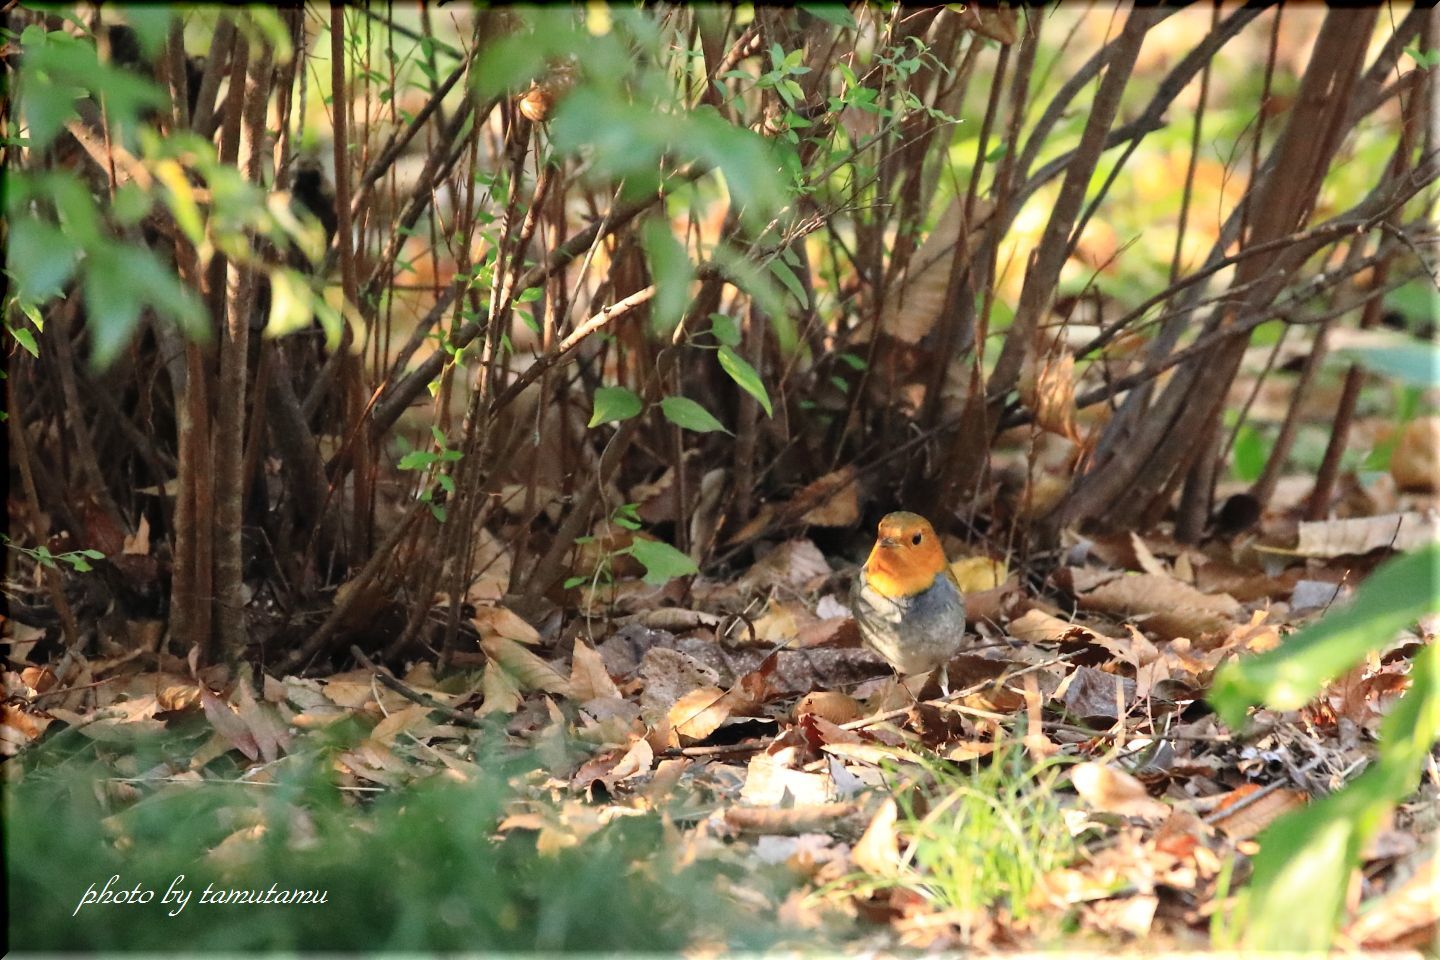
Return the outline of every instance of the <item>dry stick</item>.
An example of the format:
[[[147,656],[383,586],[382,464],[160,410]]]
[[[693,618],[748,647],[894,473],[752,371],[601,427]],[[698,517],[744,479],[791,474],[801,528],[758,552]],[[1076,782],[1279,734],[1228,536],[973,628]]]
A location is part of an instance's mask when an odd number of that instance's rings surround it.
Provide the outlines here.
[[[368,199],[370,191],[374,185],[394,164],[406,147],[434,113],[468,68],[469,62],[468,57],[446,79],[411,121],[403,130],[392,133],[390,138],[361,176],[352,203],[352,215],[357,215]]]
[[[595,480],[576,501],[561,524],[549,549],[538,560],[525,580],[525,595],[530,598],[538,597],[555,581],[564,558],[589,520],[591,512],[603,492],[603,488],[620,464],[638,430],[642,417],[625,420],[606,446],[596,470]],[[644,404],[653,404],[658,400],[661,382],[671,371],[679,346],[690,327],[697,321],[693,308],[677,327],[672,344],[661,350],[642,391]]]
[[[1154,12],[1138,7],[1131,10],[1095,96],[1093,105],[1079,144],[1066,167],[1066,175],[1020,295],[1013,320],[990,379],[990,394],[1009,393],[1018,379],[1024,359],[1029,353],[1038,323],[1053,300],[1071,230],[1080,211],[1089,181],[1104,149],[1106,138],[1145,36],[1155,17]]]
[[[414,690],[397,678],[386,667],[373,663],[357,646],[351,645],[350,650],[351,654],[365,669],[369,670],[382,685],[415,703],[442,714],[448,719],[459,725],[469,728],[483,728],[485,724],[470,711],[462,711],[439,702],[427,694]]]
[[[986,689],[1046,668],[1063,664],[1068,665],[1073,657],[1080,655],[1083,651],[1077,651],[1046,661],[1029,665],[1013,672],[975,683],[963,689],[952,691],[946,696],[919,703],[944,709],[951,707],[954,701]],[[852,721],[841,725],[842,729],[848,730],[859,729],[875,724],[885,722],[909,714],[918,703],[909,707],[897,709]]]
[[[529,269],[513,284],[513,288],[522,290],[536,285],[586,251],[600,239],[616,232],[659,201],[661,194],[622,206],[585,230],[575,235],[549,253],[541,263]],[[375,406],[371,420],[371,430],[377,436],[385,434],[414,399],[420,395],[439,372],[446,362],[446,354],[437,351],[402,380],[392,385]],[[451,345],[459,350],[471,342],[481,333],[481,323],[476,320],[468,322],[453,334]],[[703,174],[705,169],[695,169],[680,176],[679,181],[687,182]],[[453,301],[455,293],[453,288],[447,292],[449,301]]]
[[[1116,128],[1106,136],[1103,149],[1108,150],[1128,140],[1141,138],[1164,126],[1164,117],[1168,108],[1217,50],[1232,38],[1264,9],[1264,4],[1242,6],[1221,24],[1218,30],[1208,35],[1176,65],[1159,85],[1154,96],[1135,120]],[[1078,147],[1047,163],[1022,183],[1018,190],[1012,210],[1018,212],[1031,195],[1060,173],[1067,170],[1079,151]],[[1038,129],[1027,143],[1027,153],[1033,141],[1036,145],[1036,154],[1044,144]],[[1157,22],[1164,17],[1157,11]]]
[[[336,245],[345,302],[359,306],[351,201],[350,146],[349,127],[352,98],[346,75],[345,22],[343,5],[332,4],[330,11],[333,146],[337,216]],[[371,497],[370,474],[371,455],[368,433],[359,429],[365,407],[362,362],[349,349],[352,337],[350,325],[346,323],[337,352],[344,404],[351,433],[358,439],[344,461],[353,469],[354,487],[352,532],[355,546],[362,555],[369,544],[369,523]]]
[[[996,173],[996,201],[991,220],[978,245],[977,254],[981,272],[971,283],[971,288],[983,290],[982,302],[972,324],[970,385],[959,423],[965,425],[958,433],[937,486],[940,495],[936,505],[954,503],[958,494],[963,495],[973,504],[968,522],[973,526],[974,512],[979,506],[972,494],[978,489],[989,461],[989,445],[961,442],[961,435],[990,436],[990,408],[985,399],[984,382],[985,349],[996,290],[994,282],[1000,244],[1013,202],[1011,196],[1017,172],[1023,172],[1023,165],[1017,166],[1016,156],[1039,45],[1042,20],[1038,16],[1032,21],[1027,17],[1026,31],[1012,88],[1005,144],[1006,149]],[[968,312],[972,307],[962,298],[959,309]]]
[[[1360,76],[1366,44],[1376,11],[1329,11],[1301,83],[1296,106],[1275,149],[1276,164],[1260,185],[1253,236],[1261,242],[1294,230],[1311,215],[1324,176],[1340,144],[1349,96]],[[1102,499],[1091,496],[1089,509],[1070,513],[1069,520],[1105,515],[1111,523],[1130,525],[1167,482],[1188,452],[1190,440],[1216,418],[1241,363],[1247,341],[1237,340],[1219,348],[1212,362],[1184,367],[1164,392],[1172,413],[1146,422],[1136,436],[1133,452],[1145,458],[1127,471],[1117,471],[1110,479],[1121,483]],[[1207,327],[1233,323],[1237,313],[1264,309],[1287,283],[1287,274],[1301,267],[1300,251],[1283,251],[1274,256],[1249,260],[1237,270],[1236,284],[1263,280],[1255,294],[1241,307],[1218,310]],[[1091,494],[1105,485],[1096,484]]]
[[[291,651],[282,661],[279,668],[282,672],[292,671],[327,648],[360,599],[366,595],[371,584],[390,560],[394,551],[416,520],[427,512],[428,503],[417,499],[374,552],[343,594],[337,597],[337,602],[319,628],[300,646]]]
[[[201,131],[209,128],[216,109],[216,100],[221,80],[221,75],[229,60],[236,33],[233,19],[228,14],[221,16],[214,32],[206,64],[196,96],[195,113],[190,119],[190,129]],[[189,107],[185,97],[172,93],[176,104],[177,117],[181,117]],[[183,45],[177,53],[172,44],[172,56],[181,57],[171,69],[182,71],[177,76],[183,76]],[[172,91],[176,91],[178,85],[172,82]]]
[[[1329,440],[1312,490],[1305,507],[1306,520],[1322,520],[1328,515],[1330,499],[1339,474],[1340,465],[1353,421],[1355,407],[1366,374],[1358,364],[1352,364],[1348,370]],[[1423,103],[1423,97],[1412,97],[1410,109],[1404,112],[1400,140],[1392,160],[1392,169],[1397,177],[1404,169],[1414,131],[1413,117],[1407,117]],[[1359,324],[1360,329],[1370,329],[1379,322],[1383,303],[1377,297],[1366,305]],[[1375,287],[1383,286],[1387,277],[1394,248],[1389,246],[1376,269]]]
[[[57,372],[65,408],[63,420],[68,420],[75,443],[74,450],[84,476],[92,489],[100,507],[115,526],[128,534],[134,532],[110,492],[108,485],[100,470],[93,439],[85,420],[85,408],[81,401],[75,373],[76,358],[71,343],[71,321],[80,301],[72,296],[54,312],[56,336],[50,340],[55,349],[52,361]]]
[[[218,648],[207,652],[233,662],[242,656],[248,641],[243,580],[242,503],[246,385],[250,317],[255,303],[254,268],[236,259],[230,259],[225,267],[225,321],[221,331],[220,372],[215,421],[215,581]],[[233,138],[237,168],[250,183],[259,184],[266,131],[265,114],[270,92],[271,48],[263,43],[252,60],[247,41],[238,37],[231,66],[230,89],[231,114],[226,118],[225,138]]]
[[[14,372],[6,381],[7,405],[10,415],[8,430],[14,450],[14,461],[19,467],[32,527],[37,539],[43,539],[47,532],[41,522],[42,513],[37,489],[31,465],[28,438],[21,407],[17,401]],[[77,621],[65,595],[58,571],[49,565],[41,564],[49,595],[61,622],[68,649],[78,651],[80,643],[80,635]]]
[[[1243,352],[1244,343],[1225,347],[1213,363],[1183,367],[1123,446],[1117,447],[1102,470],[1093,470],[1081,478],[1050,522],[1058,524],[1105,516],[1117,525],[1133,522],[1135,512],[1147,506],[1167,480],[1194,435],[1213,416]],[[1343,99],[1318,92],[1339,66],[1337,47],[1344,47],[1351,24],[1338,24],[1333,10],[1321,35],[1328,43],[1318,48],[1301,90],[1306,95],[1267,165],[1271,173],[1260,184],[1270,197],[1259,205],[1264,218],[1255,238],[1263,244],[1296,229],[1319,187],[1317,168],[1327,163],[1339,134],[1332,128],[1320,150],[1308,135],[1326,119],[1318,114],[1343,112]],[[1293,273],[1319,246],[1310,245],[1278,251],[1275,255],[1246,259],[1237,273],[1236,286],[1259,283],[1247,301],[1249,314],[1271,302]],[[1215,311],[1206,330],[1234,321],[1234,306]],[[1389,197],[1377,190],[1352,211],[1364,214],[1372,204],[1388,204]],[[1311,169],[1312,176],[1293,177],[1293,169]],[[1347,61],[1353,64],[1354,46],[1347,50]]]
[[[940,394],[953,352],[964,342],[959,326],[966,321],[973,322],[974,313],[961,308],[962,299],[971,290],[970,242],[975,201],[988,152],[991,133],[998,111],[1009,61],[1010,46],[1003,46],[998,55],[995,69],[990,81],[990,92],[979,132],[974,160],[960,218],[960,227],[952,257],[942,308],[938,341],[930,357],[931,364],[920,421],[923,427],[933,427],[940,413]],[[931,502],[925,509],[933,514],[937,501]],[[1027,29],[1022,45],[1030,43],[1030,33]],[[936,493],[942,492],[944,484],[936,485]],[[914,478],[919,479],[918,469]]]
[[[1320,369],[1328,353],[1327,345],[1328,337],[1333,321],[1328,321],[1318,327],[1289,403],[1286,415],[1261,475],[1251,487],[1250,494],[1257,502],[1262,512],[1267,507],[1289,458],[1299,426],[1303,408]],[[1361,302],[1358,289],[1352,284],[1338,290],[1335,298],[1340,309],[1351,309]],[[1364,236],[1358,236],[1351,242],[1346,258],[1346,266],[1350,267],[1364,256]],[[1373,287],[1384,287],[1384,260],[1377,267],[1377,279]]]

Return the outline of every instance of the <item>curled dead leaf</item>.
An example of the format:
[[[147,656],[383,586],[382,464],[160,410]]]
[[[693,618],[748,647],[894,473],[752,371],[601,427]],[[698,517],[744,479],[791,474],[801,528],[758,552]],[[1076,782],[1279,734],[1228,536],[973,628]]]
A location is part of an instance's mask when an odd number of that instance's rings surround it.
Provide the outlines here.
[[[1079,794],[1094,810],[1126,816],[1161,818],[1169,814],[1170,806],[1150,797],[1143,784],[1133,776],[1110,765],[1094,762],[1086,762],[1073,767],[1070,772],[1071,781]]]
[[[891,877],[899,875],[901,863],[896,825],[898,821],[898,808],[894,798],[886,797],[877,809],[865,831],[852,850],[852,859],[857,866],[873,875]]]
[[[848,723],[860,716],[861,706],[854,698],[837,691],[817,691],[806,695],[796,704],[793,715],[797,721],[803,716],[809,714],[817,716],[836,725]]]

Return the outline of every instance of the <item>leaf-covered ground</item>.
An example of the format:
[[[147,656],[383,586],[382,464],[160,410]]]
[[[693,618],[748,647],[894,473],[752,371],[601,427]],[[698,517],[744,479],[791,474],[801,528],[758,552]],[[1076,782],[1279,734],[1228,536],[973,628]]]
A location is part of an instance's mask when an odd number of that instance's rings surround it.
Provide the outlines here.
[[[52,656],[42,633],[12,622],[4,708],[12,942],[35,949],[173,945],[178,930],[199,948],[360,947],[658,948],[802,945],[1014,948],[1141,941],[1193,948],[1224,945],[1235,930],[1231,908],[1266,824],[1353,779],[1372,757],[1378,721],[1406,686],[1410,659],[1435,625],[1423,622],[1297,712],[1256,711],[1243,731],[1227,730],[1203,699],[1217,667],[1236,656],[1270,649],[1345,597],[1390,550],[1436,536],[1430,503],[1377,485],[1354,518],[1318,523],[1266,522],[1259,531],[1184,548],[1163,536],[1071,537],[1044,576],[947,544],[972,617],[969,647],[947,667],[949,690],[904,688],[859,641],[844,598],[866,534],[830,557],[808,539],[781,540],[735,580],[648,585],[618,560],[610,583],[587,586],[580,615],[521,618],[481,578],[464,613],[474,633],[442,678],[430,659],[395,674],[356,648],[354,669],[322,677],[202,668],[159,647],[160,623],[125,622],[110,654]],[[1434,838],[1440,774],[1432,756],[1420,788],[1372,843],[1351,889],[1343,943],[1370,948],[1426,944],[1436,931]],[[196,889],[326,888],[327,907],[237,906],[81,903],[88,887],[111,877],[161,894],[185,873]],[[849,515],[842,487],[821,507]]]

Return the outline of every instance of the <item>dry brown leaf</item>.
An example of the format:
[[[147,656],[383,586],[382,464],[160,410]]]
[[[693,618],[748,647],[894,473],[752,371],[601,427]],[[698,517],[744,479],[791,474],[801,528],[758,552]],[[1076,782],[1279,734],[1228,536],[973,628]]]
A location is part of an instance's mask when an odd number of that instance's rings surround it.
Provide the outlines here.
[[[793,716],[798,721],[802,716],[810,714],[836,725],[847,723],[859,717],[861,712],[861,706],[854,698],[837,691],[817,691],[806,695],[795,706]]]
[[[1034,644],[1044,644],[1066,642],[1088,642],[1103,646],[1115,642],[1113,638],[1101,634],[1090,628],[1063,620],[1035,607],[1010,623],[1007,630],[1010,635],[1024,642]]]
[[[582,784],[588,788],[595,780],[603,783],[608,791],[613,792],[617,783],[649,773],[654,761],[654,753],[650,744],[643,738],[635,738],[625,751],[611,751],[603,757],[584,765],[572,780],[578,785]]]
[[[697,689],[683,696],[671,706],[667,718],[670,726],[676,735],[692,742],[704,740],[728,718],[736,700],[720,688],[711,686]]]
[[[762,615],[753,621],[755,641],[766,646],[795,638],[799,631],[802,623],[807,625],[815,619],[799,602],[782,600],[777,598],[771,600]],[[735,629],[737,639],[749,639],[750,631]]]
[[[1145,617],[1144,626],[1166,638],[1183,636],[1194,637],[1229,629],[1242,611],[1239,603],[1226,594],[1210,595],[1171,577],[1151,574],[1131,574],[1112,580],[1076,597],[1082,608],[1128,617]]]
[[[1143,572],[1159,576],[1170,577],[1169,573],[1165,568],[1162,562],[1158,560],[1145,543],[1133,530],[1129,535],[1133,551],[1139,568]]]
[[[499,606],[482,606],[477,609],[472,621],[479,632],[482,640],[494,637],[504,638],[528,645],[538,644],[540,640],[538,632],[526,621],[505,607]]]
[[[0,709],[0,755],[13,756],[31,742],[38,738],[47,726],[51,723],[50,719],[30,715],[11,704],[4,704]]]
[[[201,701],[206,715],[215,731],[226,738],[232,746],[239,750],[251,761],[257,761],[261,754],[253,734],[248,725],[229,704],[222,701],[202,685],[200,689]]]
[[[493,713],[511,714],[520,708],[522,697],[513,677],[497,663],[492,661],[485,666],[482,682],[483,702],[476,712],[476,716],[483,716]]]
[[[852,860],[858,867],[873,875],[885,877],[897,876],[901,868],[898,836],[896,830],[898,819],[898,807],[893,797],[886,797],[877,809],[865,831],[852,850]]]
[[[848,527],[858,523],[860,515],[858,488],[855,481],[857,469],[852,465],[847,465],[818,479],[797,492],[792,500],[795,506],[809,506],[802,518],[803,522],[810,525],[824,527]]]
[[[804,834],[834,828],[835,821],[855,815],[857,808],[853,803],[824,803],[799,805],[782,809],[767,807],[731,807],[726,809],[723,816],[727,825],[740,832],[769,835],[787,835]]]
[[[1436,857],[1432,854],[1415,871],[1410,878],[1367,907],[1345,930],[1346,938],[1365,949],[1400,948],[1424,949],[1434,945],[1436,932],[1440,925],[1440,874],[1436,865]]]
[[[969,594],[998,588],[1004,584],[1008,575],[1008,570],[1005,562],[987,557],[968,557],[953,562],[949,565],[963,592]]]
[[[135,534],[123,538],[122,555],[135,555],[148,556],[150,552],[150,525],[147,517],[142,514]]]
[[[752,758],[747,767],[745,783],[741,791],[741,800],[752,806],[810,805],[827,804],[836,800],[835,783],[828,773],[811,773],[792,769],[790,765],[797,755],[794,748],[785,748],[773,754],[761,753]]]
[[[1286,788],[1276,790],[1231,813],[1223,813],[1262,789],[1258,784],[1245,784],[1225,796],[1212,815],[1212,823],[1234,840],[1242,840],[1254,837],[1281,815],[1304,806],[1309,798],[1303,791]]]
[[[1084,762],[1070,769],[1071,781],[1079,794],[1094,810],[1122,815],[1155,818],[1166,817],[1171,811],[1167,805],[1150,797],[1142,783],[1134,777],[1109,765],[1095,762]]]
[[[918,344],[933,328],[944,308],[948,285],[954,263],[954,248],[964,233],[967,255],[973,252],[978,236],[977,228],[985,222],[994,207],[988,201],[976,199],[974,223],[968,230],[963,228],[965,197],[956,197],[940,216],[934,228],[915,252],[897,296],[887,301],[881,319],[881,330],[892,338],[909,345]]]
[[[576,700],[583,703],[596,699],[609,697],[620,698],[621,694],[606,668],[603,660],[599,654],[580,639],[576,639],[572,659],[572,672],[569,680],[570,694]]]
[[[368,674],[362,674],[364,679],[357,680],[341,679],[342,675],[338,675],[325,682],[323,688],[325,696],[336,705],[350,709],[360,709],[375,699],[375,691],[373,679]]]
[[[1391,455],[1389,470],[1398,488],[1403,491],[1431,493],[1440,492],[1440,416],[1431,415],[1413,419],[1402,432]]]
[[[539,690],[566,696],[570,695],[569,681],[552,666],[512,638],[497,635],[483,639],[480,644],[485,653],[506,670],[515,680],[521,692]]]
[[[1299,523],[1297,545],[1292,552],[1301,556],[1323,558],[1365,554],[1375,549],[1386,548],[1401,552],[1410,551],[1440,540],[1440,513],[1432,510],[1422,514],[1418,512]]]
[[[413,705],[391,713],[380,721],[370,733],[370,739],[382,744],[390,745],[398,734],[405,732],[412,732],[425,727],[433,727],[429,720],[430,708],[417,704]]]
[[[247,678],[242,675],[233,696],[237,713],[249,729],[263,759],[268,763],[277,759],[282,749],[288,748],[291,739],[289,731],[281,721],[270,704],[256,702]]]
[[[1036,424],[1042,429],[1071,440],[1079,440],[1075,419],[1074,355],[1062,350],[1059,356],[1028,358],[1018,386],[1023,400],[1034,413]]]
[[[832,571],[822,552],[809,539],[793,539],[777,545],[740,578],[739,583],[742,592],[761,592],[780,585],[804,591],[811,583],[829,578]]]

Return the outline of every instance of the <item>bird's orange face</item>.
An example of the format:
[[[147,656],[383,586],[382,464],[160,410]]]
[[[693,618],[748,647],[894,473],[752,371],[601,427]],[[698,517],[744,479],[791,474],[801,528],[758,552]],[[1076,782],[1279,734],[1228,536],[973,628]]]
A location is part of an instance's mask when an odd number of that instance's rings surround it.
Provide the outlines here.
[[[879,524],[877,541],[864,565],[867,584],[884,595],[892,597],[911,596],[924,592],[947,567],[944,551],[939,539],[929,522],[917,514],[906,512],[896,512],[885,516]]]

